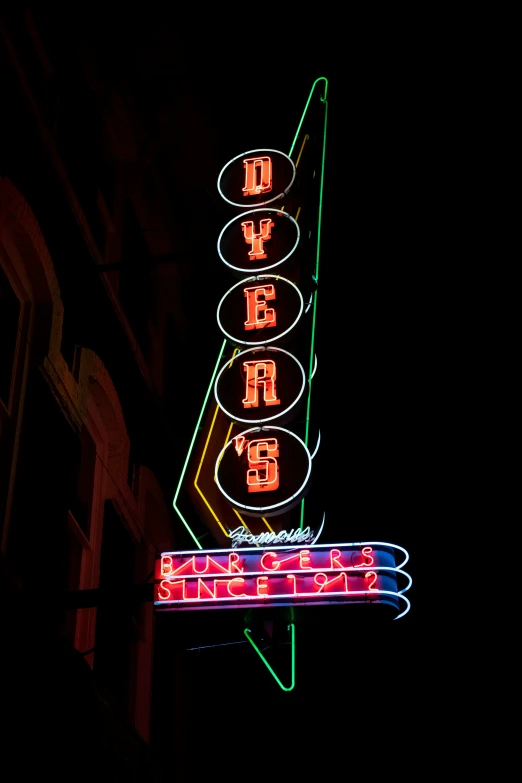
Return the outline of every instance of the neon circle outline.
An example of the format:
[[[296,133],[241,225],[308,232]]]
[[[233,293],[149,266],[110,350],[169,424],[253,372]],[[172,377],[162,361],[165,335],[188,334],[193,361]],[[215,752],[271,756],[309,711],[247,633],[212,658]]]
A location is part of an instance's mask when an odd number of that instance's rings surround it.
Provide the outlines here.
[[[221,189],[220,184],[221,179],[225,171],[233,162],[246,155],[250,155],[251,153],[266,152],[276,153],[282,156],[288,160],[292,167],[292,178],[287,188],[281,193],[280,193],[266,201],[257,203],[256,206],[259,207],[273,202],[287,194],[295,181],[296,173],[295,164],[289,156],[279,150],[271,149],[257,149],[244,152],[228,161],[222,169],[218,177],[217,184],[218,192],[225,201],[233,206],[240,207],[251,206],[243,202],[237,203],[231,201],[225,197]]]
[[[231,414],[224,408],[219,399],[217,392],[217,388],[220,377],[230,364],[246,354],[259,349],[248,349],[235,355],[232,359],[227,360],[218,373],[214,386],[214,395],[216,402],[221,410],[226,416],[234,421],[241,423],[254,424],[261,424],[279,419],[290,411],[299,401],[304,393],[306,386],[306,374],[303,366],[299,360],[290,352],[278,347],[269,347],[265,350],[284,353],[293,358],[301,370],[302,374],[302,386],[298,395],[292,404],[284,410],[280,411],[275,415],[268,418],[255,420],[251,419],[242,419]]]
[[[280,507],[285,506],[300,494],[305,488],[309,480],[312,468],[312,462],[308,448],[302,439],[286,428],[275,426],[269,426],[267,427],[253,427],[240,433],[236,437],[240,437],[252,432],[259,432],[263,430],[277,430],[285,432],[293,437],[302,444],[308,457],[308,471],[304,481],[298,490],[292,495],[279,503],[268,506],[259,507],[255,506],[248,506],[238,502],[229,496],[222,488],[218,478],[218,468],[227,448],[232,444],[234,439],[230,440],[223,448],[218,456],[216,463],[214,477],[219,490],[226,499],[235,507],[256,512],[264,513]]]
[[[303,314],[304,310],[304,300],[300,290],[293,282],[288,279],[278,275],[270,274],[262,274],[246,278],[233,286],[227,291],[219,302],[216,314],[218,325],[222,333],[230,340],[235,343],[251,346],[267,345],[268,343],[275,342],[285,336],[297,325]],[[220,309],[226,298],[234,289],[246,283],[259,281],[266,278],[273,278],[275,281],[280,280],[288,283],[295,288],[298,294],[300,302],[300,309],[297,318],[287,330],[276,336],[262,341],[245,341],[231,335],[224,330],[219,317]],[[268,332],[271,330],[264,330]]]
[[[242,213],[231,219],[223,228],[218,238],[217,245],[218,254],[223,263],[231,269],[235,271],[260,274],[267,270],[273,269],[283,263],[295,252],[300,240],[300,230],[297,221],[290,215],[280,210],[274,208],[266,209],[262,208],[260,209],[256,208]],[[297,237],[294,245],[291,251],[282,259],[273,264],[257,269],[253,270],[249,268],[236,267],[226,261],[221,252],[220,245],[222,237],[227,228],[233,223],[238,220],[242,220],[247,215],[254,213],[259,211],[273,211],[288,219],[294,223],[297,230]]]

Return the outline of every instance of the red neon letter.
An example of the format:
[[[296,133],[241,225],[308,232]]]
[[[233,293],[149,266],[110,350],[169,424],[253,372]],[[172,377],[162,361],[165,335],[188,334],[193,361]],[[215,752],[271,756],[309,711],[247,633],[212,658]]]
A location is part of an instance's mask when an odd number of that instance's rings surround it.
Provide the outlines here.
[[[215,571],[218,570],[222,572],[227,573],[227,569],[212,558],[211,556],[207,555],[205,557],[205,567],[201,570],[196,569],[196,557],[199,557],[195,555],[193,557],[194,564],[193,567],[193,571],[195,574],[204,573],[208,573],[211,567],[211,563],[214,567]]]
[[[215,599],[215,593],[211,590],[203,579],[198,578],[198,599],[203,600],[210,597]],[[202,594],[202,590],[207,591],[207,594]]]
[[[262,287],[248,287],[244,289],[244,294],[247,300],[247,319],[244,324],[246,330],[258,329],[276,326],[276,314],[274,308],[268,308],[266,304],[266,300],[272,300],[276,298],[275,289],[274,285],[267,285]]]
[[[239,594],[232,593],[232,588],[235,582],[239,589],[244,589],[245,579],[237,577],[230,580],[227,586],[228,591],[230,596],[235,597],[246,597],[246,593],[243,592]]]
[[[242,188],[244,196],[256,195],[262,193],[272,191],[272,173],[271,158],[267,156],[255,158],[244,159],[243,163],[245,171],[245,186]]]
[[[242,401],[245,408],[254,407],[258,407],[259,403],[258,394],[258,387],[263,385],[263,395],[264,401],[267,406],[280,404],[280,400],[277,399],[275,386],[276,376],[276,363],[272,360],[268,360],[261,362],[254,360],[243,362],[243,367],[246,372],[246,396]]]
[[[268,577],[261,576],[257,578],[257,592],[258,596],[264,596],[268,594]]]
[[[176,580],[177,581],[168,580],[168,584],[170,585],[170,595],[169,597],[173,600],[185,600],[188,598],[187,591],[186,579]],[[179,588],[181,585],[182,591],[182,599],[174,599],[172,596],[172,592],[175,588]],[[162,587],[165,584],[166,580],[161,583]]]
[[[229,554],[229,572],[231,573],[235,571],[241,573],[244,569],[237,564],[240,562],[240,557],[237,552],[233,552]]]
[[[372,571],[365,573],[365,578],[369,578],[373,577],[373,581],[370,582],[369,587],[368,586],[369,591],[379,591],[378,587],[374,587],[375,584],[377,580],[377,573]]]
[[[326,574],[322,573],[316,573],[314,576],[314,582],[319,588],[318,592],[323,591],[323,588],[327,588],[342,579],[344,586],[344,592],[348,594],[348,586],[347,577],[345,571],[337,576],[332,577],[329,581]],[[337,590],[336,592],[342,592]]]
[[[254,221],[245,221],[241,223],[246,244],[251,244],[251,250],[248,251],[249,260],[255,261],[262,260],[267,258],[263,243],[271,239],[271,229],[275,223],[269,219],[261,219],[259,232],[254,231]]]
[[[331,562],[331,566],[330,566],[332,569],[336,567],[343,568],[345,567],[340,563],[338,558],[342,555],[341,554],[340,550],[336,549],[332,549],[330,553]]]
[[[161,557],[161,576],[169,576],[173,574],[173,561],[171,556],[167,555]]]
[[[352,567],[357,569],[361,568],[370,567],[374,563],[374,559],[371,554],[372,550],[372,547],[363,547],[361,552],[365,560],[361,563],[353,565]],[[352,555],[352,564],[353,562],[353,558],[355,554],[354,552]]]
[[[269,491],[276,490],[279,485],[279,470],[277,461],[275,458],[279,456],[279,450],[277,438],[269,438],[264,440],[258,440],[250,441],[248,447],[248,456],[250,469],[247,472],[247,483],[249,492]]]
[[[277,554],[273,552],[267,552],[263,554],[260,562],[261,568],[266,570],[275,571],[280,567],[280,563],[277,559]],[[264,563],[265,557],[275,558],[275,562],[273,561],[272,567]]]
[[[370,566],[373,564],[374,560],[373,556],[370,554],[372,551],[372,547],[363,547],[362,552],[362,553],[369,562],[366,562],[366,566]]]
[[[300,560],[300,569],[312,569],[310,555],[310,550],[301,550],[299,554]]]
[[[170,583],[168,580],[162,580],[158,588],[158,600],[168,600],[171,598]],[[166,594],[161,593],[162,589]]]

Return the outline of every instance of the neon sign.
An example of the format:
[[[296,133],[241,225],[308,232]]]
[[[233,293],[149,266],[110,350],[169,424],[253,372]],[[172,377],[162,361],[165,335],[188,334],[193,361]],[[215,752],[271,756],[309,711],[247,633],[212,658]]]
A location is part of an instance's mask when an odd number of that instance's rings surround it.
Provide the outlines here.
[[[279,151],[270,149],[261,149],[249,151],[235,157],[226,164],[221,171],[218,178],[218,190],[223,199],[231,205],[244,208],[248,205],[256,206],[263,206],[281,198],[289,191],[294,181],[296,172],[294,164],[290,157]],[[238,202],[238,196],[244,200]]]
[[[217,244],[218,254],[224,264],[233,272],[249,274],[266,271],[282,265],[291,258],[299,243],[300,232],[298,223],[292,216],[283,211],[271,208],[246,211],[231,219],[224,227],[219,235]],[[269,251],[263,244],[269,242]]]
[[[217,323],[225,336],[193,439],[194,443],[212,387],[217,405],[207,418],[210,423],[193,485],[206,505],[206,509],[199,505],[213,529],[208,510],[233,549],[204,551],[175,504],[199,551],[164,553],[156,572],[155,601],[158,610],[179,610],[367,602],[389,604],[401,618],[410,607],[404,595],[412,581],[402,569],[409,557],[403,548],[381,542],[317,545],[314,533],[304,526],[304,501],[301,505],[300,528],[275,532],[267,519],[289,511],[303,499],[310,482],[312,462],[321,440],[318,430],[313,454],[308,449],[310,430],[310,387],[316,370],[315,337],[327,121],[327,80],[315,80],[288,157],[272,149],[251,150],[230,160],[221,170],[216,187],[226,202],[239,208],[254,207],[229,220],[222,230],[217,241],[218,255],[228,271],[244,278],[225,293],[217,308]],[[292,679],[289,688],[283,685],[246,628],[245,635],[283,690],[292,690],[295,684],[295,625],[291,622]],[[295,425],[303,439],[284,427],[267,426],[267,422],[285,422],[294,416],[308,383],[306,410]],[[290,334],[308,311],[307,327],[299,331],[304,338],[291,346],[296,356],[268,344],[298,336]],[[286,198],[295,178],[296,169],[302,159],[299,191]],[[322,136],[315,126],[312,97],[322,118]],[[205,459],[206,497],[198,484]],[[225,529],[214,508],[224,508],[228,521]],[[285,277],[266,273],[286,263]],[[252,533],[241,514],[257,518]],[[318,193],[318,208],[309,204],[307,194]],[[237,433],[240,422],[261,424]],[[242,523],[232,531],[231,509]],[[321,160],[307,155],[309,149],[322,150]],[[298,283],[307,289],[306,310]],[[395,559],[399,551],[405,556],[398,566]],[[314,92],[324,81],[324,95]],[[270,532],[258,533],[262,521]],[[279,209],[265,207],[279,201]],[[306,375],[300,360],[308,364]]]
[[[158,609],[176,610],[226,608],[239,608],[246,606],[311,605],[371,602],[386,603],[398,611],[403,608],[401,616],[409,610],[409,601],[404,595],[411,585],[411,577],[402,569],[408,559],[407,552],[400,547],[383,542],[363,542],[354,544],[333,544],[291,548],[279,547],[248,548],[237,550],[184,551],[163,553],[156,561],[155,580],[155,604]],[[401,562],[396,564],[397,554]]]
[[[245,278],[233,286],[222,298],[217,309],[217,321],[222,332],[233,345],[265,345],[279,340],[287,335],[298,323],[304,311],[304,301],[301,293],[296,285],[284,277],[269,274]]]
[[[215,474],[215,481],[220,491],[233,507],[247,515],[268,517],[278,515],[295,506],[304,495],[308,487],[311,473],[311,456],[303,441],[290,430],[274,426],[264,426],[246,430],[236,436],[225,445],[216,461]]]
[[[280,348],[267,347],[248,349],[235,355],[232,360],[227,361],[218,373],[214,387],[215,398],[221,409],[232,421],[243,423],[263,423],[274,422],[283,418],[287,420],[295,414],[298,404],[306,389],[306,378],[303,366],[291,353]]]

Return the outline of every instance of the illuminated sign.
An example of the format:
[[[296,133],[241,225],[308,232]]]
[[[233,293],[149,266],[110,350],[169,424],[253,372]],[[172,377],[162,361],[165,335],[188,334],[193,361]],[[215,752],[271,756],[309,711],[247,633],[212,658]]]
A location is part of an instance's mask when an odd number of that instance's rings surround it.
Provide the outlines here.
[[[234,272],[250,274],[258,273],[276,268],[288,260],[298,246],[300,235],[298,222],[286,212],[268,208],[252,210],[240,214],[228,222],[219,235],[217,246],[219,256],[225,265]]]
[[[225,445],[217,459],[215,471],[215,480],[221,492],[233,507],[248,515],[269,517],[280,514],[296,505],[308,489],[311,471],[311,457],[307,447],[299,437],[290,431],[281,427],[265,426],[246,430],[236,436]]]
[[[234,421],[242,423],[260,423],[284,419],[289,419],[303,395],[306,387],[306,378],[304,369],[299,361],[289,352],[280,348],[270,347],[252,348],[237,354],[223,366],[217,377],[214,389],[216,401],[227,416]]]
[[[158,609],[179,610],[234,608],[261,606],[337,604],[376,602],[388,604],[404,614],[409,610],[409,601],[404,595],[411,583],[411,578],[402,569],[408,559],[407,551],[398,546],[382,542],[362,542],[351,544],[328,544],[289,548],[284,546],[252,547],[232,551],[228,549],[185,551],[164,553],[156,560],[155,575],[155,604]],[[401,561],[396,565],[396,555]],[[399,580],[404,586],[399,590]]]
[[[250,150],[230,160],[219,173],[217,188],[225,202],[242,210],[221,229],[217,244],[218,254],[227,271],[242,279],[223,295],[217,309],[217,322],[224,336],[173,504],[199,550],[165,553],[157,560],[155,578],[155,607],[161,611],[367,603],[384,604],[394,608],[397,620],[409,611],[409,601],[404,595],[412,581],[402,569],[409,557],[402,547],[381,542],[359,542],[351,544],[316,544],[325,521],[317,535],[304,525],[305,509],[304,497],[310,486],[312,462],[320,445],[320,434],[310,414],[312,381],[317,367],[315,344],[327,120],[327,79],[315,80],[288,156],[271,149]],[[179,508],[178,497],[182,481],[215,539],[229,548],[204,551]],[[266,655],[245,627],[244,634],[282,689],[289,692],[295,686],[295,625],[290,611],[291,684],[286,687],[273,670]],[[299,189],[289,194],[299,165]],[[298,434],[282,427],[291,419]],[[312,438],[316,444],[312,455],[307,447]],[[305,306],[299,286],[308,291]],[[285,514],[277,527],[273,519]],[[209,405],[213,389],[216,405]],[[290,350],[272,346],[277,341]]]
[[[269,545],[307,543],[313,543],[319,535],[321,531],[316,535],[309,527],[288,531],[282,530],[278,533],[270,532],[254,535],[249,533],[244,527],[240,526],[229,533],[231,545],[234,548],[244,543],[259,545]]]
[[[252,150],[237,156],[228,162],[219,174],[218,187],[220,194],[229,204],[247,209],[251,206],[262,206],[282,198],[291,187],[295,178],[295,167],[291,158],[279,151],[268,149],[262,150]]]
[[[304,307],[303,297],[297,286],[288,279],[274,275],[260,275],[247,278],[234,285],[223,297],[219,303],[217,311],[218,324],[224,335],[234,344],[251,345],[261,345],[277,341],[287,336],[298,323],[303,313]]]

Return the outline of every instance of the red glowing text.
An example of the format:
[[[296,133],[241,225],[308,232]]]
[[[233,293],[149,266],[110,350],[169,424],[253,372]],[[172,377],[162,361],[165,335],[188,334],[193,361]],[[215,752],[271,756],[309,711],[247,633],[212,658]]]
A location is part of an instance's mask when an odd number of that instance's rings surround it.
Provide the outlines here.
[[[245,185],[242,190],[244,196],[259,195],[257,194],[268,192],[272,190],[272,165],[271,158],[267,156],[243,159],[243,164],[245,171]]]
[[[259,388],[263,387],[263,396],[264,404],[268,406],[279,405],[281,400],[277,398],[276,389],[276,363],[272,360],[258,361],[253,360],[243,362],[243,368],[245,372],[246,394],[242,401],[245,408],[255,407],[259,407]]]
[[[273,491],[279,487],[279,469],[277,459],[279,455],[279,446],[276,438],[267,438],[263,439],[253,440],[248,443],[248,456],[249,468],[247,471],[247,483],[249,492]]]
[[[253,221],[245,221],[241,223],[245,242],[251,246],[251,250],[248,252],[249,260],[256,261],[268,258],[263,243],[271,239],[271,229],[275,224],[269,219],[260,219],[260,231],[255,233]]]
[[[275,288],[273,284],[260,287],[255,286],[245,288],[244,292],[247,302],[247,320],[244,322],[245,330],[261,329],[267,327],[272,327],[276,326],[276,313],[274,308],[268,308],[266,301],[276,299]]]

